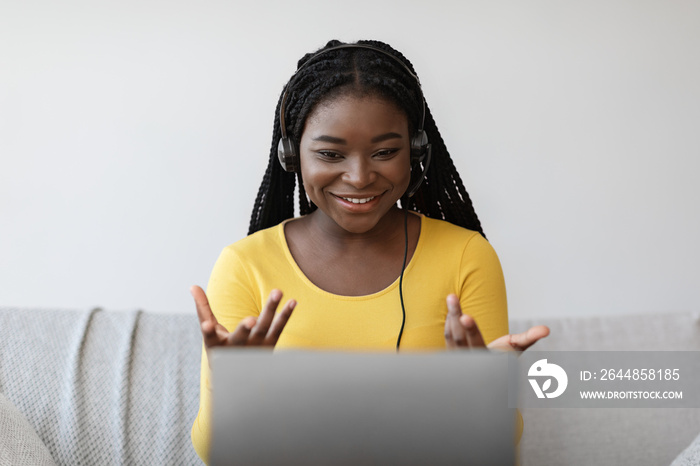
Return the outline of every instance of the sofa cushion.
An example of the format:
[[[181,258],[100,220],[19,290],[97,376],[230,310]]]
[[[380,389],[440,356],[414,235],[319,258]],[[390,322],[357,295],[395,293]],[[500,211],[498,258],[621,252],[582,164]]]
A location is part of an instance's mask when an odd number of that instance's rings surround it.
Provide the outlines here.
[[[199,461],[191,445],[189,430],[198,410],[199,368],[201,353],[201,337],[196,315],[171,315],[134,312],[108,312],[97,309],[80,311],[56,310],[24,310],[0,308],[0,390],[23,412],[58,464],[91,464],[110,465],[195,464]]]
[[[694,440],[673,462],[670,466],[697,466],[700,462],[700,435],[694,439]]]
[[[667,465],[700,433],[700,409],[654,408],[619,408],[573,409],[531,408],[522,410],[524,429],[520,447],[523,466],[541,466],[567,464],[581,466],[607,464],[644,464]],[[635,351],[700,351],[700,314],[689,313],[662,313],[654,315],[534,319],[511,322],[511,332],[517,333],[537,324],[549,325],[551,332],[550,336],[536,343],[531,349],[537,351]]]
[[[33,428],[18,409],[0,392],[0,465],[24,465],[51,466],[55,464],[48,450]]]

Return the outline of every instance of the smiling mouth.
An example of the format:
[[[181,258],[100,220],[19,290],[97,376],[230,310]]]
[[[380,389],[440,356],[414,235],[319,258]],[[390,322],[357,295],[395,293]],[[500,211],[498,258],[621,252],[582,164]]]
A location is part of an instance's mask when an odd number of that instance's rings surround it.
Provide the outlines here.
[[[346,197],[338,196],[339,197],[344,200],[345,200],[354,204],[363,204],[368,202],[376,198],[378,196],[374,196],[366,198],[350,198]]]

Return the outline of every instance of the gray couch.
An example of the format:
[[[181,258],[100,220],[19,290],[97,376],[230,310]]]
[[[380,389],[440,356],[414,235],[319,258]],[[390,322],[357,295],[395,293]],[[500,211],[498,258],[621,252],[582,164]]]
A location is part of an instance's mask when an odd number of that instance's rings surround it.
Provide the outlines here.
[[[669,465],[700,433],[700,409],[656,408],[637,409],[610,408],[606,409],[522,409],[525,425],[521,447],[522,465]],[[535,324],[545,324],[551,328],[551,336],[539,342],[533,348],[541,351],[560,350],[583,351],[591,350],[612,351],[700,351],[700,314],[687,313],[656,315],[635,315],[620,317],[603,317],[572,319],[538,319],[534,321],[516,321],[511,323],[511,332],[520,332]],[[690,460],[692,447],[673,466],[700,465],[700,461]],[[700,439],[696,439],[694,447],[700,446]]]
[[[187,465],[200,463],[191,445],[189,431],[198,408],[201,338],[196,317],[192,315],[167,315],[139,312],[109,312],[96,309],[81,311],[49,310],[0,309],[0,392],[21,411],[43,441],[56,463],[64,465]]]
[[[61,464],[107,465],[114,464],[142,465],[199,464],[190,442],[190,428],[198,407],[200,349],[202,344],[195,315],[168,315],[139,312],[36,310],[0,308],[0,391],[7,401],[0,408],[14,405],[16,413],[38,435],[36,443],[45,445],[46,461],[41,463],[27,445],[3,451],[0,439],[0,465],[13,464],[12,454],[27,459],[27,464]],[[525,427],[520,447],[522,465],[668,465],[700,432],[700,409],[522,409]],[[700,350],[700,316],[687,314],[639,316],[569,319],[539,319],[535,322],[517,321],[511,323],[511,331],[520,331],[537,322],[551,326],[552,335],[535,346],[540,350]],[[7,414],[5,423],[0,422],[0,436],[7,438]]]

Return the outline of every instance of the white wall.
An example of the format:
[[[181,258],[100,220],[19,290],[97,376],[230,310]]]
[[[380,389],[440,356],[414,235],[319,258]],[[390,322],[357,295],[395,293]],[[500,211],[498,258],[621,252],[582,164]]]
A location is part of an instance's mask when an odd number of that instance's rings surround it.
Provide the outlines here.
[[[262,2],[133,0],[114,2],[2,1],[0,11],[0,305],[137,309],[161,312],[193,312],[188,286],[205,283],[221,248],[245,235],[252,203],[267,160],[276,101],[298,58],[332,39],[378,38],[392,44],[412,60],[423,82],[425,95],[506,272],[511,317],[643,313],[697,310],[700,306],[700,218],[698,214],[700,158],[700,3],[689,1],[384,1],[330,2],[326,0]]]

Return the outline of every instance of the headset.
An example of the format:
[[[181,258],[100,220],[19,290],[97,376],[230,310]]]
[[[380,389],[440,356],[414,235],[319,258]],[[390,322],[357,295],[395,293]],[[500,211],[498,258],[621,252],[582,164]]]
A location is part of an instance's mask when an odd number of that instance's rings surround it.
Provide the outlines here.
[[[407,189],[407,196],[412,197],[417,191],[426,175],[431,159],[431,145],[424,130],[424,125],[426,110],[425,100],[419,79],[406,64],[390,53],[376,47],[365,44],[342,44],[321,51],[310,57],[306,62],[301,65],[290,79],[284,91],[280,106],[279,120],[281,132],[281,138],[278,144],[278,159],[283,169],[287,172],[300,172],[300,159],[295,143],[287,134],[285,122],[285,108],[290,90],[298,73],[319,57],[329,52],[349,48],[370,50],[387,56],[403,67],[408,74],[414,78],[418,86],[422,103],[422,116],[415,134],[411,139],[411,152],[410,159],[411,169],[413,173],[413,167],[423,164],[423,169],[416,181]]]

